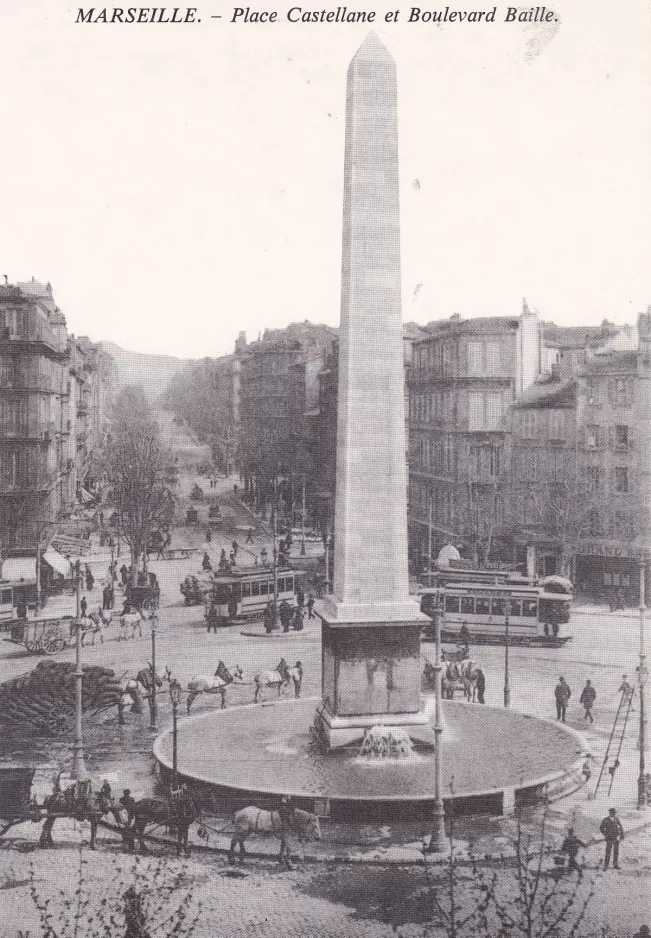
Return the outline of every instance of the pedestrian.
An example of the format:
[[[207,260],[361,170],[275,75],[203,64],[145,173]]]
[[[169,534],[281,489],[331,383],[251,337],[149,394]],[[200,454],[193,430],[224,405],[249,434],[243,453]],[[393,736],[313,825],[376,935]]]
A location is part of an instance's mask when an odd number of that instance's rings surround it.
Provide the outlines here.
[[[114,608],[115,598],[115,593],[112,584],[109,588],[109,605],[108,607],[110,611]]]
[[[232,551],[235,557],[237,557],[237,554],[239,550],[239,546],[236,540],[233,540],[232,545]]]
[[[300,605],[296,607],[294,614],[293,628],[295,631],[299,631],[303,630],[303,610]]]
[[[228,616],[230,621],[235,621],[236,617],[237,617],[238,605],[235,593],[231,590],[228,602]]]
[[[294,686],[295,698],[300,698],[302,681],[303,677],[303,668],[301,660],[295,662],[293,677]]]
[[[246,544],[253,544],[254,540],[253,539],[253,529],[252,527],[248,529],[247,537],[245,543]]]
[[[207,552],[204,552],[202,563],[202,569],[204,572],[208,572],[212,570],[212,566],[211,563],[210,558]]]
[[[627,703],[628,698],[632,697],[634,690],[633,686],[628,682],[626,673],[622,677],[622,682],[619,688],[618,687],[618,692],[622,694],[623,698],[623,703]]]
[[[210,543],[212,538],[212,534],[210,526],[209,525],[206,529],[206,536],[205,538],[207,543]]]
[[[80,603],[81,618],[86,618],[88,605],[87,601],[86,596],[83,596]]]
[[[308,619],[315,618],[313,611],[315,601],[315,597],[311,592],[308,597],[306,606],[308,613]]]
[[[562,720],[562,722],[566,722],[566,712],[569,701],[571,695],[571,691],[564,677],[561,676],[555,690],[555,699],[556,703],[557,719]]]
[[[578,839],[575,834],[574,828],[570,827],[564,840],[561,847],[561,853],[565,854],[568,858],[568,872],[576,871],[581,875],[582,871],[577,861],[578,852],[580,848],[585,847],[585,844]]]
[[[604,870],[608,869],[612,854],[613,866],[614,869],[619,869],[618,861],[619,859],[619,844],[624,838],[624,832],[620,821],[616,814],[616,808],[609,808],[609,814],[602,821],[600,827],[600,831],[604,837],[605,845]]]
[[[222,548],[220,554],[219,565],[218,564],[219,570],[225,571],[228,561],[227,563],[225,548]]]
[[[120,569],[120,574],[123,586],[126,586],[128,581],[128,570],[125,564],[123,564]]]
[[[130,825],[135,816],[136,801],[131,795],[130,789],[124,789],[122,797],[119,800],[120,805],[123,807],[127,815],[127,821]]]
[[[260,552],[260,558],[263,565],[266,565],[267,561],[267,556],[268,556],[266,548],[263,546]]]
[[[292,610],[286,599],[281,601],[278,612],[284,634],[289,632],[292,615]]]
[[[478,668],[476,672],[476,677],[477,699],[479,704],[485,704],[485,675],[482,669]]]
[[[275,627],[275,612],[272,601],[269,601],[266,606],[263,615],[264,626],[267,634],[271,634],[271,633]]]
[[[584,720],[589,720],[592,724],[594,721],[591,710],[596,698],[596,692],[589,679],[587,679],[581,694],[579,702],[583,705],[585,711],[584,716]]]
[[[125,725],[124,712],[125,709],[130,700],[130,698],[124,693],[120,693],[118,700],[117,706],[118,714],[118,725]]]
[[[218,619],[219,619],[217,609],[215,603],[211,602],[209,609],[206,615],[207,628],[207,632],[210,633],[212,629],[215,634],[217,633]]]
[[[463,621],[461,627],[459,635],[460,642],[468,651],[470,644],[470,634],[467,623],[466,621]]]
[[[301,608],[305,605],[305,595],[303,589],[299,586],[296,594],[298,606]]]
[[[236,552],[232,550],[229,557],[231,567],[236,566]]]
[[[586,784],[590,779],[592,774],[591,765],[591,757],[589,753],[586,753],[585,759],[583,763],[581,771]]]

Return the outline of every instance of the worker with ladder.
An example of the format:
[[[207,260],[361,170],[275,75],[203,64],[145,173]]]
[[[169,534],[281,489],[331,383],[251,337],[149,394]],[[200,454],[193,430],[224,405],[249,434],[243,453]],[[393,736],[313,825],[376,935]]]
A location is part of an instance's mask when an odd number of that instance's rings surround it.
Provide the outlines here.
[[[633,702],[634,689],[627,679],[627,675],[623,675],[622,683],[619,688],[620,699],[595,790],[592,798],[596,798],[607,766],[610,779],[608,795],[610,795],[614,780],[615,773],[620,764],[619,759],[623,745],[627,725]],[[608,765],[612,750],[615,754],[612,764]]]

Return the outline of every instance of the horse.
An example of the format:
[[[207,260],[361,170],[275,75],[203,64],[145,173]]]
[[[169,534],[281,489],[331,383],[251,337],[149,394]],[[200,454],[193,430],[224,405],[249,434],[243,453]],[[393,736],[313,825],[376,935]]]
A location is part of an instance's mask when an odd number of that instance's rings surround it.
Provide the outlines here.
[[[142,699],[149,700],[152,695],[154,682],[152,665],[150,662],[145,669],[143,668],[138,671],[135,678],[128,679],[125,683],[122,689],[123,694],[131,698],[132,702],[132,712],[137,713],[142,713]],[[161,671],[157,669],[156,679],[155,683],[157,688],[161,688],[164,681],[171,682],[171,671],[169,667],[165,666],[161,678]]]
[[[183,848],[186,857],[190,857],[190,850],[188,840],[190,825],[202,815],[200,809],[186,790],[182,789],[180,793],[168,799],[157,797],[149,797],[138,800],[134,808],[134,818],[131,826],[127,832],[127,840],[130,851],[135,849],[136,840],[140,840],[140,853],[147,853],[148,849],[144,840],[144,832],[146,827],[151,824],[164,825],[168,827],[175,827],[177,832],[176,849],[177,856],[180,856]]]
[[[131,628],[131,638],[135,639],[136,629],[139,633],[139,637],[142,637],[142,622],[146,619],[141,610],[137,610],[133,612],[121,614],[119,618],[120,626],[120,631],[118,636],[118,640],[127,640],[128,636],[128,629]]]
[[[262,689],[265,687],[276,687],[278,691],[278,698],[281,698],[282,689],[287,686],[292,678],[292,671],[297,669],[290,669],[283,657],[274,671],[270,670],[258,672],[254,675],[253,682],[255,688],[254,699],[254,703],[258,703]]]
[[[104,628],[111,624],[112,618],[111,610],[104,610],[99,608],[97,612],[89,614],[85,623],[82,630],[81,641],[82,647],[86,636],[89,633],[93,639],[92,643],[94,646],[96,635],[99,635],[101,645],[104,641],[103,634]]]
[[[291,848],[288,838],[288,831],[281,818],[280,812],[263,810],[253,806],[249,806],[236,812],[234,819],[235,830],[230,845],[228,857],[230,863],[234,863],[236,847],[239,843],[240,860],[246,855],[244,843],[247,837],[253,834],[269,835],[279,837],[280,844],[279,862],[284,862],[291,869]],[[319,819],[315,814],[297,808],[293,811],[290,829],[296,831],[301,842],[305,839],[321,840],[321,833]]]
[[[195,676],[187,684],[188,695],[186,704],[188,716],[193,702],[201,693],[213,694],[218,692],[221,697],[221,710],[226,707],[226,691],[229,684],[233,683],[235,679],[241,680],[243,676],[243,669],[238,665],[228,669],[221,660],[213,676]]]
[[[57,818],[68,817],[79,821],[88,820],[91,826],[90,849],[94,850],[96,845],[96,837],[99,821],[107,814],[112,814],[118,826],[124,830],[122,809],[110,796],[110,787],[106,781],[99,791],[93,791],[91,781],[77,782],[63,791],[57,790],[45,799],[42,807],[47,811],[38,845],[43,848],[55,846],[52,836],[52,829]]]

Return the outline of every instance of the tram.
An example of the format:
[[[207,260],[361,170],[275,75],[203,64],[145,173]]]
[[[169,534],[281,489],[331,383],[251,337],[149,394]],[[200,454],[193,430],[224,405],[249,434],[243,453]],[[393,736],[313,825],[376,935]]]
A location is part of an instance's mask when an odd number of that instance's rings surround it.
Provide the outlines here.
[[[18,607],[22,605],[28,607],[36,602],[37,595],[36,580],[14,582],[7,580],[0,580],[0,623],[16,620]]]
[[[572,591],[571,582],[555,575],[533,583],[521,575],[502,572],[468,570],[455,572],[439,571],[430,575],[434,585],[423,588],[419,593],[422,611],[432,618],[437,604],[441,614],[441,632],[444,639],[456,639],[465,622],[472,640],[479,643],[501,643],[506,640],[507,620],[508,615],[509,640],[515,644],[529,644],[559,646],[571,639],[568,628]],[[434,626],[425,626],[424,639],[434,638]]]
[[[210,607],[214,603],[219,618],[223,620],[260,616],[269,602],[274,600],[274,569],[272,565],[260,565],[239,568],[235,567],[228,572],[217,572],[209,579],[201,581],[204,597],[205,610],[206,616]],[[285,601],[293,607],[296,603],[296,593],[301,578],[306,572],[286,566],[278,566],[276,570],[278,603]]]

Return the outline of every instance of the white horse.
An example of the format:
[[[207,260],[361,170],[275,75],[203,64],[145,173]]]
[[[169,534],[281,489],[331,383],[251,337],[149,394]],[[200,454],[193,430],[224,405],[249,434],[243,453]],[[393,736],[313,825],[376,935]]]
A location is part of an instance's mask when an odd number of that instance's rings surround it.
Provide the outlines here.
[[[139,637],[142,637],[142,623],[146,618],[142,612],[137,610],[133,612],[120,615],[119,619],[120,627],[120,631],[118,636],[118,640],[127,640],[129,628],[131,628],[131,638],[134,639],[138,630]]]
[[[272,687],[277,688],[279,699],[281,696],[283,688],[289,684],[290,680],[294,680],[295,692],[295,696],[300,696],[300,689],[303,673],[302,666],[290,668],[283,657],[275,670],[267,670],[256,673],[253,679],[253,683],[255,688],[254,703],[258,703],[263,688],[268,687]]]
[[[104,629],[112,622],[112,615],[110,610],[104,610],[99,608],[97,612],[89,614],[83,628],[81,639],[81,643],[83,646],[86,635],[90,634],[92,637],[92,643],[94,646],[96,637],[98,634],[102,645],[104,641],[103,633]]]
[[[235,847],[239,844],[241,860],[247,854],[243,843],[249,835],[256,834],[276,837],[280,839],[280,851],[278,859],[291,869],[291,848],[288,838],[289,830],[296,832],[301,841],[306,839],[321,840],[320,824],[317,815],[297,808],[293,810],[289,828],[283,823],[280,812],[263,810],[250,806],[237,811],[234,817],[234,831],[228,855],[230,864],[235,861]]]
[[[191,706],[196,697],[203,693],[214,694],[218,693],[221,697],[221,710],[226,707],[226,691],[228,687],[236,679],[240,682],[244,674],[242,668],[238,665],[228,668],[220,660],[218,666],[213,676],[202,675],[193,677],[188,683],[187,688],[188,692],[187,703],[187,713],[190,714]]]

